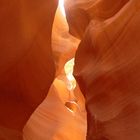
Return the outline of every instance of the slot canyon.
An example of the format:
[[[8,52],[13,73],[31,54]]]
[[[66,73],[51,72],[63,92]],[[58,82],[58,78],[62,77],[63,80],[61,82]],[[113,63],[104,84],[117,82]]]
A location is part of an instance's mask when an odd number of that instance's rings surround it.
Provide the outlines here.
[[[0,140],[140,140],[140,77],[140,51],[138,46],[140,45],[140,0],[38,0],[0,0]]]

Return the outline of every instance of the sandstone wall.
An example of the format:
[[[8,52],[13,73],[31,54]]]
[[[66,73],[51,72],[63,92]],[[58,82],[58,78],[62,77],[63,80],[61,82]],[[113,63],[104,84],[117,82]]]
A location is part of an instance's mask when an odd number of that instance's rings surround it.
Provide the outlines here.
[[[140,98],[139,94],[140,88],[140,82],[139,78],[140,74],[140,54],[139,50],[140,38],[140,5],[138,0],[118,0],[114,1],[108,0],[77,0],[73,1],[67,0],[66,4],[67,12],[67,17],[69,24],[70,29],[70,33],[82,39],[78,49],[76,53],[76,58],[75,63],[74,74],[86,99],[86,104],[88,121],[88,125],[87,140],[140,140]],[[75,13],[79,15],[78,19],[75,15]],[[69,6],[68,3],[72,3]],[[83,26],[80,25],[83,23]]]
[[[34,0],[19,0],[21,1],[15,0],[14,1],[8,0],[1,0],[0,3],[0,111],[0,125],[4,127],[11,129],[21,130],[28,119],[32,113],[36,108],[43,100],[46,96],[52,82],[54,78],[55,72],[55,68],[52,55],[51,43],[51,39],[52,25],[57,5],[57,0],[42,0],[38,1]]]

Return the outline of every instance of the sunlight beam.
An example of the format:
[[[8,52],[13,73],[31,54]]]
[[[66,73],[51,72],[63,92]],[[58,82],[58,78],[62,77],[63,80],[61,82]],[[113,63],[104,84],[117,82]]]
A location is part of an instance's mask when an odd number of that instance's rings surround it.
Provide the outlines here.
[[[70,60],[65,64],[64,69],[66,74],[67,80],[68,78],[69,84],[68,89],[70,90],[74,90],[74,89],[76,86],[76,81],[73,75],[74,59],[74,58]]]
[[[64,0],[59,0],[59,4],[60,10],[63,16],[66,17],[64,5]]]

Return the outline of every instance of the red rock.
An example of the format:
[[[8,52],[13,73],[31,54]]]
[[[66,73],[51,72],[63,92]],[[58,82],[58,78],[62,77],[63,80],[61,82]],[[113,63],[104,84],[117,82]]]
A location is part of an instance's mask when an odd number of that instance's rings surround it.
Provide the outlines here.
[[[139,94],[140,88],[140,81],[138,77],[140,76],[140,54],[139,50],[140,38],[139,40],[140,32],[140,5],[138,0],[132,0],[128,1],[124,0],[116,1],[107,1],[103,0],[99,1],[83,1],[71,1],[72,5],[68,6],[69,10],[68,17],[71,11],[78,10],[79,8],[83,9],[90,17],[90,23],[86,27],[86,32],[80,27],[76,30],[76,26],[81,24],[85,20],[82,16],[80,20],[73,17],[68,20],[70,26],[76,33],[76,35],[83,36],[82,40],[76,53],[75,65],[74,74],[85,97],[86,101],[86,105],[88,117],[88,129],[87,140],[140,140],[140,118],[140,98]],[[81,29],[84,35],[80,34],[79,31]],[[76,24],[71,24],[71,22]]]
[[[61,80],[56,78],[53,83],[51,87],[48,95],[32,115],[24,128],[23,132],[24,140],[51,140],[78,140],[85,140],[86,136],[86,114],[85,109],[81,106],[73,113],[66,108],[65,103],[70,100],[69,99],[69,91],[67,87],[65,82]],[[82,93],[78,93],[79,95]]]
[[[76,50],[80,41],[76,38],[69,34],[68,30],[68,25],[64,15],[61,12],[60,7],[57,8],[59,9],[57,9],[53,25],[52,36],[52,46],[53,52],[56,68],[56,76],[60,75],[64,69],[64,67],[65,63],[74,57],[75,55]]]
[[[69,26],[69,32],[73,35],[80,39],[83,38],[85,31],[91,20],[98,21],[102,21],[107,19],[115,15],[129,0],[114,0],[116,1],[108,0],[66,0],[65,5],[66,11],[66,15]]]
[[[23,0],[19,1],[1,0],[0,3],[0,58],[0,111],[0,125],[12,129],[21,130],[32,113],[36,108],[43,100],[46,96],[52,82],[54,78],[55,72],[54,61],[53,63],[51,44],[51,39],[52,25],[57,4],[57,0],[51,0],[33,1]]]

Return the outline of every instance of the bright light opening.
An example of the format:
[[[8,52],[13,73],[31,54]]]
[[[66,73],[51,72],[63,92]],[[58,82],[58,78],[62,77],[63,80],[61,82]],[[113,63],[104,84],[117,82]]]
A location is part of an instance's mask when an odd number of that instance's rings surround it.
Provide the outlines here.
[[[76,81],[73,75],[74,60],[74,58],[72,59],[65,64],[64,68],[66,75],[66,76],[68,80],[67,89],[68,87],[69,93],[69,99],[65,104],[65,105],[69,111],[73,113],[74,114],[77,110],[79,108],[77,102],[76,98],[74,96],[74,92],[73,92],[76,86]]]
[[[72,59],[66,63],[64,67],[67,79],[68,79],[69,83],[68,88],[69,90],[73,90],[76,86],[76,81],[73,75],[74,59],[75,58]]]
[[[64,0],[59,0],[59,4],[60,10],[64,17],[65,15],[66,17],[64,5]]]

